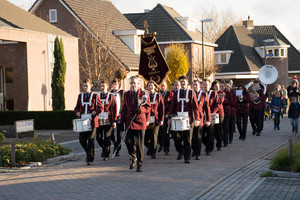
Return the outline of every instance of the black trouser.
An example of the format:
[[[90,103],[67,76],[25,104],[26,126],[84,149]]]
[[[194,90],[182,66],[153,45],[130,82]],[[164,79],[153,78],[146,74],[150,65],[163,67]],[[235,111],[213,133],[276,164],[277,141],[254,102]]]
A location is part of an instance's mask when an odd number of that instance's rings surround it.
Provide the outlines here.
[[[240,135],[240,139],[245,139],[246,137],[247,127],[248,117],[248,113],[237,113],[236,120],[237,127]]]
[[[235,117],[230,117],[229,126],[229,143],[232,143],[234,130],[235,122]]]
[[[193,130],[192,142],[192,146],[193,154],[196,156],[200,156],[201,154],[202,138],[202,128],[204,127],[200,126],[197,126],[199,127],[194,127]]]
[[[279,127],[280,123],[280,114],[282,113],[278,112],[279,113],[273,112],[274,116],[274,126]]]
[[[126,136],[125,141],[125,142],[128,152],[129,153],[131,162],[135,162],[136,159],[139,166],[142,166],[143,162],[144,148],[144,144],[145,130],[135,130],[129,129]]]
[[[108,158],[110,153],[111,139],[111,134],[113,130],[114,129],[110,126],[112,125],[102,125],[104,126],[100,126],[97,128],[96,139],[98,143],[102,149],[104,153],[104,157],[107,158]]]
[[[168,119],[166,116],[164,122],[163,126],[161,126],[159,132],[160,132],[159,134],[163,137],[161,137],[163,141],[164,152],[169,152],[170,146],[170,129],[169,132],[167,132],[168,130],[167,131],[168,127]]]
[[[152,128],[148,128],[146,129],[144,143],[147,148],[148,148],[150,155],[154,155],[156,154],[158,138],[159,127],[160,126],[156,125]]]
[[[176,138],[175,147],[178,153],[182,155],[183,153],[185,161],[186,160],[189,160],[191,155],[191,144],[192,140],[193,130],[194,125],[191,125],[190,129],[186,131],[182,131],[176,132]],[[182,143],[183,141],[183,145]]]
[[[230,116],[224,116],[223,126],[224,142],[223,140],[224,145],[228,145],[229,135],[229,128],[230,120]]]
[[[84,149],[86,153],[86,162],[93,162],[93,161],[95,157],[94,144],[94,140],[96,133],[96,129],[95,127],[92,131],[84,132],[80,132],[79,137],[79,141],[81,145]]]
[[[261,131],[261,109],[250,109],[250,113],[249,114],[250,118],[250,122],[253,130],[253,134],[258,133],[262,132]]]
[[[262,131],[264,127],[264,123],[265,111],[264,113],[265,109],[264,107],[262,110],[261,108],[261,130],[259,131]]]
[[[206,148],[205,147],[205,152],[208,153],[212,152],[214,145],[214,134],[213,136],[214,129],[214,125],[212,124],[209,126],[204,125],[204,127],[202,129],[202,141]]]
[[[121,141],[122,135],[121,126],[118,122],[116,125],[116,127],[113,131],[111,135],[111,140],[113,141],[114,145],[114,151],[117,151],[116,153],[120,153],[119,152],[121,149]],[[119,145],[120,145],[118,149],[116,150],[116,149],[118,146]],[[114,134],[116,130],[116,137]],[[116,139],[117,137],[117,141]]]
[[[219,116],[219,124],[215,124],[214,127],[214,134],[216,141],[216,146],[218,149],[222,147],[223,135],[223,128],[224,116]]]

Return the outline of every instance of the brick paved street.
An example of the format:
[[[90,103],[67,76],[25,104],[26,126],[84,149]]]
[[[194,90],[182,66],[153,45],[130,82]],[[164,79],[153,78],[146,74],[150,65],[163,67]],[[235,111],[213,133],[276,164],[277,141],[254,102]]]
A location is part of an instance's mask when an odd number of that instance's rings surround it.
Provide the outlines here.
[[[290,188],[284,187],[289,179],[275,178],[260,178],[259,176],[263,168],[267,168],[270,159],[277,149],[283,146],[292,135],[289,120],[285,117],[281,122],[281,131],[273,131],[273,121],[266,121],[264,131],[260,137],[252,136],[249,126],[246,141],[239,140],[236,132],[232,144],[225,148],[220,152],[214,151],[211,156],[207,156],[203,153],[199,161],[191,160],[191,164],[184,164],[183,160],[176,160],[177,155],[173,145],[169,157],[159,153],[156,160],[145,157],[144,161],[143,172],[139,173],[128,169],[129,163],[126,147],[122,147],[121,156],[107,161],[102,161],[99,150],[96,153],[96,159],[93,166],[87,166],[84,160],[84,156],[79,156],[58,162],[51,162],[42,166],[28,170],[17,170],[12,173],[0,174],[0,199],[10,200],[25,199],[266,199],[267,196],[260,194],[265,193],[272,197],[278,193],[278,198],[268,198],[272,199],[300,199],[299,190],[299,179],[293,179],[293,184]],[[286,196],[274,189],[276,184],[283,191],[287,191]],[[79,149],[78,143],[74,143],[75,148]],[[274,185],[269,189],[265,188],[270,184]],[[270,195],[271,191],[275,191]]]

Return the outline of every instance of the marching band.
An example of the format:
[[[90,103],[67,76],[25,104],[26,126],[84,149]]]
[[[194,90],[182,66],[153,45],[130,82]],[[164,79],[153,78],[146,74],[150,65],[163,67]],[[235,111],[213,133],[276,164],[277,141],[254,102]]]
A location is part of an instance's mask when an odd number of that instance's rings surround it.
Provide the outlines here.
[[[196,161],[200,159],[202,142],[204,144],[206,155],[211,155],[215,146],[218,151],[232,143],[235,124],[239,133],[239,139],[246,140],[247,121],[249,116],[254,135],[260,136],[263,127],[262,116],[267,92],[257,79],[248,88],[240,84],[236,90],[231,83],[205,80],[193,80],[192,88],[188,87],[188,77],[182,76],[172,84],[171,91],[167,90],[167,82],[162,82],[159,88],[154,81],[147,82],[147,91],[141,88],[141,80],[139,76],[131,76],[130,81],[131,89],[125,92],[120,87],[120,80],[116,79],[112,82],[112,89],[108,91],[109,84],[105,81],[100,81],[100,93],[91,92],[92,82],[88,79],[83,82],[83,93],[78,95],[77,103],[74,109],[75,113],[80,119],[73,119],[74,132],[79,132],[79,140],[86,153],[86,159],[87,165],[92,165],[95,157],[94,148],[94,137],[102,149],[102,156],[105,161],[109,159],[111,143],[114,145],[114,155],[119,156],[122,140],[124,140],[130,157],[129,169],[136,168],[137,173],[142,171],[144,152],[144,144],[147,148],[147,155],[156,160],[156,152],[164,151],[165,155],[169,155],[170,147],[170,141],[172,137],[177,153],[177,160],[184,158],[184,163],[189,164],[192,156]]]

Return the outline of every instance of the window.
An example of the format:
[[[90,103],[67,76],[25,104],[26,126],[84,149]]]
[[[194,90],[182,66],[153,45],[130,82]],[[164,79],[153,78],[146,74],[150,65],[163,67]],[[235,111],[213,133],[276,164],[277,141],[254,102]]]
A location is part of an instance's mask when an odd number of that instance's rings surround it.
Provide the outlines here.
[[[226,54],[220,54],[221,58],[221,63],[227,63],[226,58]]]
[[[280,56],[284,57],[285,55],[285,50],[283,49],[281,49],[281,55]]]
[[[49,22],[52,23],[57,23],[57,10],[55,9],[50,9],[49,12]]]
[[[165,58],[167,58],[167,55],[168,53],[171,49],[171,47],[166,47],[164,51],[165,51]]]
[[[273,50],[272,49],[267,51],[268,53],[266,54],[273,54]]]
[[[279,56],[279,49],[274,49],[274,56]]]

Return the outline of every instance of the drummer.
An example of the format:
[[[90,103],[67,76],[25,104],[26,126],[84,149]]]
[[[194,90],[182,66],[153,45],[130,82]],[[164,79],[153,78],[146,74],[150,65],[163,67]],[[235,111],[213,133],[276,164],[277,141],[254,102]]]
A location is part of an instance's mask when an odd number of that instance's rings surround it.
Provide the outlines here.
[[[204,116],[209,116],[210,110],[209,104],[208,102],[208,98],[206,98],[206,96],[205,92],[201,91],[200,88],[200,81],[198,80],[194,80],[193,83],[193,88],[196,95],[197,100],[199,109],[200,119],[200,124],[198,127],[194,127],[193,129],[192,146],[193,154],[192,152],[192,157],[196,156],[195,157],[195,160],[199,160],[200,158],[202,142],[202,135],[204,124]],[[204,114],[205,111],[205,115]]]
[[[116,129],[116,124],[115,120],[117,119],[117,106],[115,96],[107,91],[108,87],[108,82],[106,81],[100,81],[100,94],[99,92],[100,99],[104,108],[104,112],[99,115],[99,119],[100,123],[98,129],[97,127],[96,139],[98,143],[102,148],[102,152],[101,156],[102,156],[104,161],[107,161],[109,158],[111,142],[111,134],[113,134],[113,131],[115,127]]]
[[[191,143],[193,131],[194,126],[198,127],[200,123],[199,112],[198,104],[197,101],[195,93],[191,90],[187,89],[188,81],[186,77],[182,76],[179,78],[181,89],[175,92],[171,103],[170,110],[170,114],[174,115],[178,115],[179,114],[184,116],[187,115],[189,120],[190,126],[191,126],[190,130],[184,131],[180,131],[180,133],[176,135],[178,141],[176,149],[178,151],[178,155],[177,160],[183,159],[182,158],[183,153],[184,155],[184,159],[186,164],[190,163],[191,149]],[[167,123],[171,124],[171,119],[169,119]],[[182,140],[184,144],[184,145],[181,144]]]
[[[124,91],[124,90],[120,88],[121,81],[118,79],[114,79],[112,82],[112,88],[110,92],[115,96],[117,105],[117,122],[116,126],[117,126],[113,132],[114,133],[116,132],[116,138],[114,134],[112,134],[111,135],[111,140],[113,141],[114,145],[114,151],[116,151],[116,156],[119,156],[119,152],[121,149],[121,139],[122,135],[121,126],[119,122],[120,112],[121,106],[123,101]],[[118,147],[119,145],[119,149]]]
[[[214,145],[213,124],[212,126],[211,121],[211,107],[217,95],[215,91],[211,90],[210,89],[210,81],[208,80],[204,80],[203,83],[203,94],[204,92],[205,96],[207,99],[208,100],[204,101],[204,104],[208,103],[208,105],[203,105],[210,107],[209,112],[205,113],[204,118],[205,118],[204,121],[205,121],[202,134],[203,138],[202,140],[204,145],[207,147],[205,149],[206,155],[210,155],[212,152]]]
[[[93,130],[84,132],[80,132],[79,137],[79,141],[81,145],[84,149],[86,153],[86,159],[87,165],[92,165],[95,157],[94,146],[94,139],[96,134],[96,130],[99,125],[98,122],[98,114],[100,114],[103,110],[102,104],[99,97],[96,93],[91,92],[92,85],[92,81],[90,79],[86,79],[83,83],[83,93],[79,94],[78,96],[77,103],[74,109],[76,115],[79,117],[83,114],[91,114],[92,118],[91,123],[92,129]]]
[[[162,96],[164,103],[164,113],[165,115],[164,122],[163,126],[160,127],[159,133],[159,137],[161,140],[161,145],[158,151],[159,153],[163,148],[165,155],[167,155],[169,154],[170,142],[170,137],[168,128],[168,124],[169,110],[173,96],[173,93],[167,89],[167,84],[165,81],[161,84],[160,89],[160,93]]]
[[[147,124],[147,128],[145,134],[145,145],[148,149],[148,153],[151,157],[151,159],[156,159],[156,152],[157,148],[158,134],[160,126],[162,126],[164,121],[164,104],[163,99],[160,94],[155,91],[155,84],[153,81],[149,81],[147,85],[150,97],[151,111],[146,114]]]

